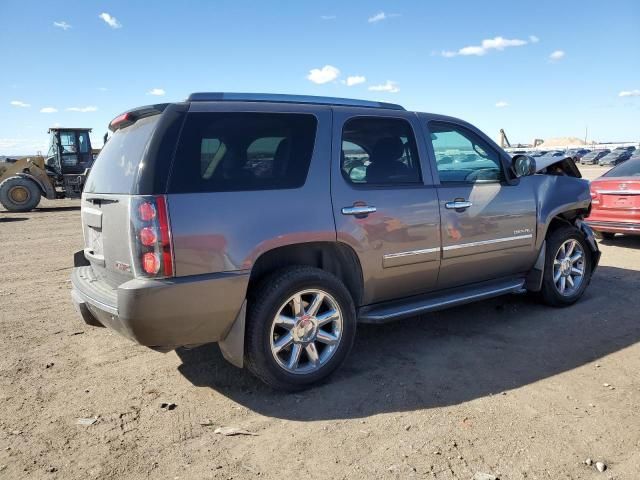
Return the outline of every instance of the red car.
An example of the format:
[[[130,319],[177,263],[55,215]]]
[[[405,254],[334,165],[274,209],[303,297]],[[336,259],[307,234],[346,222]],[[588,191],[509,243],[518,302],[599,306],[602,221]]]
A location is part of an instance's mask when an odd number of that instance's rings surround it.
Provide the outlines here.
[[[586,222],[603,238],[610,239],[617,233],[640,235],[640,157],[635,157],[610,170],[601,177],[591,182],[592,210]]]

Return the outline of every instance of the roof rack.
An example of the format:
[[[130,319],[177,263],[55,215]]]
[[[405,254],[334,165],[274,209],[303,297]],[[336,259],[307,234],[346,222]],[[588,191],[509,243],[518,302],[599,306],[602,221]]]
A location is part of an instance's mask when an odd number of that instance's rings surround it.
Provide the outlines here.
[[[291,103],[304,104],[315,104],[341,106],[349,106],[371,108],[380,108],[398,110],[406,110],[401,105],[383,102],[331,97],[303,95],[272,94],[260,93],[239,93],[217,92],[199,92],[190,94],[187,100],[191,102],[210,101],[232,101],[255,102]]]

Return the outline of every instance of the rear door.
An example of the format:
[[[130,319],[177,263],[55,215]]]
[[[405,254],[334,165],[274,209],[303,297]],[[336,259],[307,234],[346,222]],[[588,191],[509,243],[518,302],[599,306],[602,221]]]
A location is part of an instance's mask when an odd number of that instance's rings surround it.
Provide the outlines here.
[[[440,242],[438,201],[428,164],[423,140],[415,114],[403,111],[360,109],[334,107],[331,185],[333,208],[338,240],[351,246],[358,255],[362,267],[365,289],[362,303],[367,304],[423,293],[435,288],[440,260]]]
[[[535,260],[536,204],[531,177],[522,178],[515,184],[509,184],[506,180],[506,159],[502,158],[501,152],[470,126],[452,121],[430,120],[423,116],[436,177],[441,221],[442,259],[437,288],[448,288],[522,273],[529,269]]]

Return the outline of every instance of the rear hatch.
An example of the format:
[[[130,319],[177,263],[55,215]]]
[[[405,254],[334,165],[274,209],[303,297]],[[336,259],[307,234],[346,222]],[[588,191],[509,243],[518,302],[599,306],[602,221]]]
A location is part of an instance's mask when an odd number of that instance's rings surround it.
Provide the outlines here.
[[[98,156],[88,177],[82,197],[81,211],[84,239],[84,253],[91,266],[92,273],[97,280],[101,280],[114,288],[134,277],[134,272],[131,236],[130,205],[137,178],[144,165],[142,161],[147,147],[161,115],[156,114],[138,120],[134,123],[115,131]]]

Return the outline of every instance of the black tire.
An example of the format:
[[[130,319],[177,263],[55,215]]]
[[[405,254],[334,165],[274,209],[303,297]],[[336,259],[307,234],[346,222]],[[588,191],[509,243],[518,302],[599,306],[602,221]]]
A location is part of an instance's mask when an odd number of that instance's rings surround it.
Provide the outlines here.
[[[356,331],[356,318],[355,307],[350,293],[341,281],[333,275],[320,269],[306,266],[295,266],[282,269],[264,279],[253,291],[249,292],[245,344],[245,361],[250,371],[272,388],[280,390],[293,391],[304,389],[325,379],[343,363],[352,348]],[[281,307],[290,297],[297,293],[309,289],[319,289],[329,294],[336,302],[342,316],[342,330],[340,339],[331,357],[314,371],[304,374],[288,372],[278,364],[271,349],[271,328],[273,320]]]
[[[545,266],[542,285],[541,296],[544,303],[556,307],[564,307],[574,304],[583,294],[590,282],[593,268],[592,252],[583,234],[577,228],[570,226],[558,228],[547,236]],[[563,243],[571,239],[576,240],[580,245],[584,254],[584,271],[582,281],[576,291],[568,295],[564,295],[560,293],[554,281],[554,260],[559,250]]]
[[[9,212],[27,212],[33,209],[39,204],[41,197],[41,192],[37,184],[30,179],[17,176],[6,178],[0,185],[0,202]]]
[[[600,239],[609,240],[613,240],[615,236],[615,233],[611,232],[609,232],[595,231],[595,236]]]

